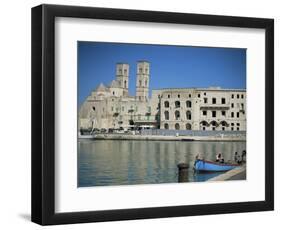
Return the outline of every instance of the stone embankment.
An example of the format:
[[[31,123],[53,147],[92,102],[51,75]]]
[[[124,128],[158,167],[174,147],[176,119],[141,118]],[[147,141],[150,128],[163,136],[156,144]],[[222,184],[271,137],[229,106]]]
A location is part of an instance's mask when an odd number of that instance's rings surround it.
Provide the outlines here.
[[[242,165],[241,167],[238,167],[220,175],[216,177],[210,179],[207,181],[220,181],[237,180],[245,180],[246,178],[246,165]]]
[[[102,140],[136,140],[167,141],[246,141],[246,136],[226,136],[222,135],[206,136],[173,136],[153,135],[141,135],[121,134],[96,134],[91,137],[89,137],[89,139]]]

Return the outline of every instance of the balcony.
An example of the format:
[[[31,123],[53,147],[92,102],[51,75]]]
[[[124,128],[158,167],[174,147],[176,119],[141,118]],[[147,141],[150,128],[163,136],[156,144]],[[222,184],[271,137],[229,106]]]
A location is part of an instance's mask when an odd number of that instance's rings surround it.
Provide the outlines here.
[[[204,105],[200,105],[200,110],[226,110],[230,109],[230,106],[226,104],[202,104]]]

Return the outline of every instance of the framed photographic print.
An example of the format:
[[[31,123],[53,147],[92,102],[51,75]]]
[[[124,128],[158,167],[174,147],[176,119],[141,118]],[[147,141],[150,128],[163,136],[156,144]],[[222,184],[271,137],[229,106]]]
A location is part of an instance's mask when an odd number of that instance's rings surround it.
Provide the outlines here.
[[[32,9],[32,221],[42,225],[169,217],[273,210],[274,205],[274,19],[252,18],[103,8],[49,5],[40,5]]]

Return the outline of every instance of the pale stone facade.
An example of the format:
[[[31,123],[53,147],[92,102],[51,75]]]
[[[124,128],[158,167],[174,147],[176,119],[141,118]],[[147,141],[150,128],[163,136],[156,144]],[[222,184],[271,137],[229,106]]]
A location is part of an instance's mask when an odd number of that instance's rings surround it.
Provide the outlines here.
[[[212,87],[204,89],[198,88],[182,88],[160,89],[152,90],[152,94],[149,98],[150,63],[146,61],[139,61],[137,65],[136,96],[129,96],[128,90],[129,76],[129,65],[124,63],[117,63],[116,68],[116,80],[113,80],[109,86],[105,86],[101,84],[92,92],[81,106],[79,112],[79,129],[91,129],[95,128],[102,129],[117,129],[121,128],[126,129],[137,127],[187,130],[211,130],[246,131],[246,90],[242,89],[222,89],[218,87]]]
[[[160,127],[163,129],[210,130],[246,131],[246,90],[240,90],[222,89],[217,87],[215,88],[210,87],[205,89],[165,89],[161,90],[161,110]]]

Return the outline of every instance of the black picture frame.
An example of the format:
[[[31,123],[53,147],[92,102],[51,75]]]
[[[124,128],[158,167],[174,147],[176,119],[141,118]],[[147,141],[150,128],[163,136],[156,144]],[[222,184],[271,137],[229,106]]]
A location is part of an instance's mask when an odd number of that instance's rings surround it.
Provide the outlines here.
[[[32,221],[42,225],[65,224],[91,222],[170,217],[245,212],[274,210],[274,205],[274,23],[273,19],[239,17],[178,13],[119,9],[84,7],[55,5],[41,5],[32,8],[32,210]],[[62,17],[117,20],[162,23],[185,24],[219,26],[265,29],[265,48],[265,90],[266,94],[265,103],[265,144],[265,201],[211,204],[148,208],[126,209],[116,210],[61,213],[55,213],[55,98],[55,48],[54,44],[55,30],[55,17]]]

